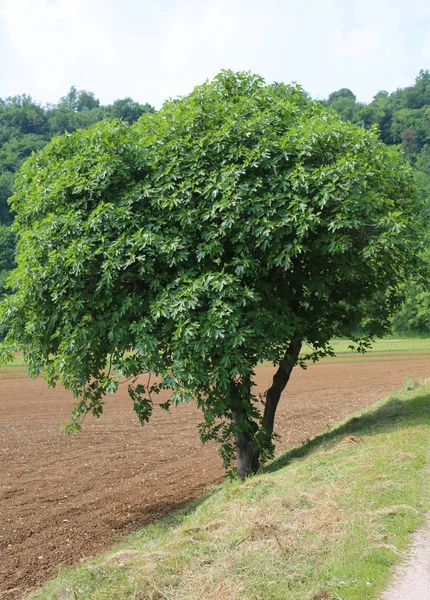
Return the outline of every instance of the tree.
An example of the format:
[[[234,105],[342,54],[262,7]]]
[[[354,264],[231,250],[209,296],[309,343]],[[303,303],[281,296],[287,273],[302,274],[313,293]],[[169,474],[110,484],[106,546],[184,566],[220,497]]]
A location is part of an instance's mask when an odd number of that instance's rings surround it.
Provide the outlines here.
[[[404,150],[405,154],[409,156],[416,152],[418,148],[417,135],[417,131],[411,128],[406,128],[401,132],[402,146]]]
[[[59,104],[60,107],[64,107],[73,110],[77,112],[83,112],[92,110],[101,106],[99,100],[95,97],[94,93],[83,90],[78,91],[75,86],[72,86],[66,96],[62,97]]]
[[[393,319],[393,326],[395,331],[420,333],[422,335],[429,335],[430,331],[430,292],[428,284],[428,277],[423,279],[419,277],[411,277],[403,283],[405,297],[401,308],[395,315]],[[427,248],[422,255],[424,271],[430,271],[430,250]]]
[[[15,266],[14,258],[15,256],[15,235],[11,229],[12,228],[0,224],[0,300],[7,293],[6,280],[10,272]],[[0,325],[0,339],[3,339],[6,329]]]
[[[7,202],[11,194],[12,189],[14,180],[14,176],[12,172],[8,171],[0,172],[0,225],[10,224],[12,220],[12,216],[9,210]]]
[[[355,122],[363,124],[366,128],[370,128],[374,125],[378,126],[380,133],[380,137],[383,142],[390,145],[392,142],[391,127],[393,110],[390,103],[390,97],[387,91],[380,91],[375,96],[372,102],[368,105],[363,105],[360,109],[356,116]]]
[[[415,139],[416,139],[414,152],[430,141],[430,127],[429,123],[430,117],[430,107],[427,106],[421,109],[402,109],[395,112],[393,116],[391,128],[391,135],[394,143],[404,142],[403,131],[411,130],[415,132]]]
[[[47,133],[47,119],[45,110],[33,100],[30,96],[24,95],[20,96],[10,97],[5,100],[0,100],[0,126],[5,127],[12,135],[17,133],[43,135]],[[6,141],[0,137],[1,143]]]
[[[130,98],[125,98],[117,100],[107,108],[110,113],[111,118],[120,118],[129,123],[135,122],[143,114],[147,112],[155,113],[155,109],[147,103],[145,105],[141,105]]]
[[[427,70],[421,70],[415,81],[415,85],[402,90],[402,96],[401,101],[404,108],[417,109],[430,104],[430,72]]]
[[[360,105],[356,103],[356,97],[351,90],[347,88],[343,88],[330,94],[326,102],[326,104],[336,111],[340,116],[344,120],[354,121],[360,108]]]
[[[0,272],[6,271],[10,271],[14,267],[15,243],[15,235],[11,228],[4,225],[0,225]]]
[[[26,95],[10,97],[4,100],[0,99],[0,224],[10,224],[13,220],[13,216],[8,206],[8,200],[11,194],[15,175],[20,166],[31,153],[44,147],[51,138],[66,131],[70,132],[80,128],[86,128],[95,123],[107,118],[118,117],[131,122],[137,119],[143,112],[155,112],[149,104],[141,105],[129,98],[117,101],[109,106],[101,106],[92,92],[78,91],[73,86],[68,94],[56,105],[43,107],[33,101],[31,97]]]
[[[362,330],[356,345],[364,349],[372,335],[383,334],[400,300],[396,286],[414,267],[414,257],[421,244],[421,207],[416,197],[412,173],[398,149],[384,147],[376,133],[342,122],[337,115],[308,98],[299,86],[267,85],[256,75],[225,71],[184,98],[167,102],[159,113],[145,115],[134,125],[112,120],[56,139],[26,162],[18,177],[12,208],[16,212],[15,229],[19,235],[17,269],[13,276],[13,294],[1,303],[1,320],[10,327],[2,352],[4,359],[14,350],[23,350],[31,376],[43,372],[49,385],[60,382],[78,398],[69,429],[77,429],[84,413],[102,414],[104,396],[126,380],[138,417],[143,424],[152,413],[152,394],[163,388],[172,390],[165,407],[195,398],[205,417],[200,429],[202,440],[218,439],[226,466],[236,453],[239,476],[243,478],[273,452],[273,427],[278,402],[294,366],[332,353],[330,338]],[[262,405],[253,393],[254,368],[262,361],[271,361],[279,367]],[[137,380],[142,373],[156,374],[155,382]],[[299,355],[304,343],[310,348],[304,356]],[[386,302],[374,310],[382,295]]]

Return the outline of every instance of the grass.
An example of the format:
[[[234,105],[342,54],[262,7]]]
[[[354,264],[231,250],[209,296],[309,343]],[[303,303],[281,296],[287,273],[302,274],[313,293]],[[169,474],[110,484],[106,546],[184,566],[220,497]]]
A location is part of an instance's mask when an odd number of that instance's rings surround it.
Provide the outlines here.
[[[343,339],[331,341],[336,357],[326,357],[319,362],[341,363],[352,362],[363,362],[386,361],[416,359],[428,359],[430,356],[430,338],[416,338],[387,338],[375,340],[370,350],[364,354],[351,351],[350,346],[352,341]],[[305,345],[302,352],[305,355],[309,349]]]
[[[278,457],[261,474],[244,482],[228,482],[213,490],[206,497],[183,512],[139,530],[109,554],[87,562],[73,570],[61,572],[59,577],[29,597],[33,600],[232,600],[375,600],[386,583],[392,566],[399,560],[410,539],[410,534],[421,525],[430,506],[430,480],[427,461],[430,438],[430,387],[420,387],[410,381],[404,388],[333,429]]]
[[[13,362],[4,367],[0,367],[0,379],[9,379],[24,378],[28,377],[28,372],[22,355],[15,354]]]
[[[375,340],[369,353],[407,353],[411,352],[418,353],[430,353],[430,338],[405,338],[393,339],[385,338]],[[337,355],[346,354],[354,355],[348,347],[352,343],[348,340],[333,340],[332,343],[334,349]]]
[[[351,342],[347,340],[333,340],[332,344],[336,353],[336,357],[327,357],[320,362],[335,362],[340,363],[362,361],[378,361],[395,360],[411,358],[429,358],[430,352],[430,338],[422,338],[416,337],[414,338],[385,339],[376,340],[371,350],[367,353],[363,355],[351,351],[349,347]],[[15,355],[13,363],[3,367],[0,366],[0,380],[5,379],[27,378],[28,374],[22,355]],[[309,350],[305,345],[302,352],[306,354]],[[271,363],[266,362],[261,366],[271,366]]]
[[[372,348],[364,354],[353,352],[350,348],[352,341],[344,339],[332,340],[331,344],[336,354],[336,357],[326,357],[318,361],[324,363],[328,362],[333,363],[360,362],[385,361],[415,359],[428,359],[430,356],[430,338],[425,338],[414,337],[410,338],[390,338],[378,339],[373,343]],[[312,349],[304,343],[301,354],[308,354]],[[260,366],[272,366],[272,363],[266,361]]]

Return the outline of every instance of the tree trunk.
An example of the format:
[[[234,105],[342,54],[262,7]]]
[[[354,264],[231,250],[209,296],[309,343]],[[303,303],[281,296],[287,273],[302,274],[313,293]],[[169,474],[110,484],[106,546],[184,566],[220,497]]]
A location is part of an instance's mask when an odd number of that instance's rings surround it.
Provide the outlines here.
[[[260,453],[263,448],[271,449],[275,415],[281,394],[288,382],[293,368],[297,362],[302,344],[301,340],[293,339],[290,344],[283,359],[280,364],[278,369],[273,378],[273,382],[266,394],[266,402],[261,427],[257,434],[257,424],[249,418],[245,409],[246,403],[250,402],[251,392],[251,377],[249,383],[240,390],[236,383],[231,383],[232,415],[236,430],[234,434],[236,449],[238,475],[243,480],[249,475],[257,472],[260,465]]]
[[[238,429],[234,435],[235,439],[238,475],[243,480],[250,474],[256,472],[258,469],[258,452],[254,445],[250,435],[246,431],[242,431],[244,425],[247,421],[247,418],[243,411],[237,410],[232,410],[233,420]],[[251,423],[249,419],[247,423]]]
[[[277,408],[282,392],[286,386],[290,378],[293,368],[297,362],[302,345],[302,340],[297,339],[293,339],[290,344],[282,361],[280,362],[279,367],[273,378],[272,386],[267,390],[265,407],[259,437],[260,447],[265,447],[270,448],[272,440],[275,416]]]
[[[235,426],[234,436],[236,449],[237,466],[239,477],[243,480],[251,473],[258,469],[258,453],[254,445],[254,436],[257,426],[247,414],[246,408],[251,401],[251,375],[241,385],[233,381],[230,387],[231,393],[231,401],[233,422]]]

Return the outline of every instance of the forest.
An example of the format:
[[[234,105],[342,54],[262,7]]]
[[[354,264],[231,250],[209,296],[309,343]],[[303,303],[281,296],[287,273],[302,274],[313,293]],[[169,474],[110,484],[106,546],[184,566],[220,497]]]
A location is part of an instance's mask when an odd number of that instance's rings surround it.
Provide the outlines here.
[[[0,99],[0,298],[8,292],[6,284],[7,274],[14,266],[15,235],[12,228],[13,214],[9,209],[8,200],[12,193],[15,175],[28,156],[41,149],[55,136],[81,129],[103,120],[117,118],[129,123],[137,121],[142,114],[156,111],[149,103],[141,104],[129,98],[120,99],[104,107],[93,93],[73,87],[57,104],[43,106],[26,95]],[[322,103],[338,113],[343,120],[368,128],[378,128],[380,138],[386,145],[401,145],[405,157],[413,166],[418,189],[423,198],[430,198],[430,71],[421,70],[412,86],[399,89],[392,93],[380,90],[369,104],[357,102],[356,97],[351,89],[343,88],[333,92]],[[405,282],[405,301],[403,307],[393,320],[394,331],[425,334],[430,332],[430,292],[418,281]],[[430,251],[423,258],[425,263],[430,264]]]

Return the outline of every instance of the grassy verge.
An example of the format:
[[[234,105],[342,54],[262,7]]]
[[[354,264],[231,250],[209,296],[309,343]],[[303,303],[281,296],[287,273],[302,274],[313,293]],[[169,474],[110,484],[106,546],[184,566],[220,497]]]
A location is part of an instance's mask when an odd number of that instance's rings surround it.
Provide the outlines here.
[[[280,456],[267,467],[266,471],[243,484],[236,482],[224,484],[188,510],[138,531],[111,553],[66,572],[29,597],[33,600],[101,600],[114,598],[118,600],[289,600],[374,600],[388,578],[391,565],[399,561],[413,531],[421,525],[430,506],[430,485],[427,459],[430,446],[430,386],[414,389],[403,389],[339,426]]]

